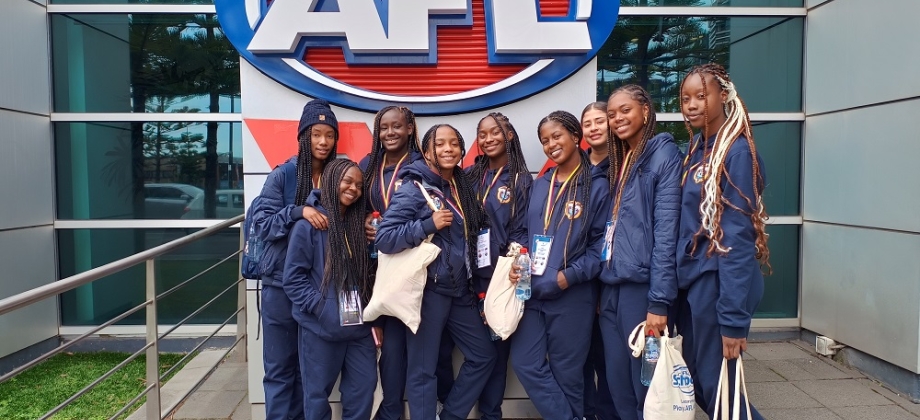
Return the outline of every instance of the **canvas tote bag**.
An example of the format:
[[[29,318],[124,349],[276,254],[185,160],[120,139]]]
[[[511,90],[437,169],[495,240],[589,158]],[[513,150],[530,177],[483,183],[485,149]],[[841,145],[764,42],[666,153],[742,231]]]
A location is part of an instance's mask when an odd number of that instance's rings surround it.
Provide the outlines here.
[[[643,412],[645,420],[693,420],[695,415],[695,396],[693,382],[687,366],[681,354],[682,337],[678,335],[671,338],[667,327],[664,334],[660,336],[659,341],[660,353],[645,400]],[[633,357],[642,357],[645,344],[645,337],[646,323],[642,321],[629,336],[629,343]]]
[[[371,298],[363,314],[365,322],[370,322],[383,315],[388,315],[399,319],[415,334],[421,321],[420,315],[424,290],[427,280],[427,266],[440,254],[441,250],[438,246],[430,243],[433,235],[429,235],[420,245],[414,248],[407,249],[395,254],[386,254],[378,251],[378,267],[376,273],[376,280]],[[434,211],[438,210],[429,194],[419,182],[414,182],[422,192],[429,206]]]
[[[488,325],[503,340],[507,340],[516,329],[523,314],[524,306],[524,301],[516,297],[515,292],[516,286],[510,282],[509,277],[513,265],[520,253],[521,245],[513,241],[509,246],[507,256],[499,257],[486,294],[484,305],[484,312]]]

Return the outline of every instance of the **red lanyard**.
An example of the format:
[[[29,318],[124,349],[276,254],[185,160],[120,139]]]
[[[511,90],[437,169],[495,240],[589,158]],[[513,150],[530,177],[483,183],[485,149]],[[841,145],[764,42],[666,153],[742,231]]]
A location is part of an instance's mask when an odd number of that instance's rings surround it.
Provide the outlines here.
[[[391,200],[396,179],[401,165],[407,157],[409,153],[406,153],[396,164],[388,187],[384,188],[384,171],[385,155],[384,158],[384,162],[381,162],[379,172],[379,183],[384,206],[384,211],[387,209]]]

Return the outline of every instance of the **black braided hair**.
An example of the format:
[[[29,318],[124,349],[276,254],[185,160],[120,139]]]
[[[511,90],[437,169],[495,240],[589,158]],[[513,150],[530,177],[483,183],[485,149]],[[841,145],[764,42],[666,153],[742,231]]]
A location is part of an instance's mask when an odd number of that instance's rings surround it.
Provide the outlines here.
[[[294,204],[297,206],[303,206],[313,188],[312,169],[312,143],[311,139],[313,126],[311,125],[300,133],[298,139],[298,158],[296,170],[297,174],[297,186]],[[338,131],[335,129],[335,140],[329,155],[323,162],[324,167],[330,162],[336,158],[338,141]]]
[[[383,116],[388,112],[392,110],[396,110],[400,111],[405,119],[406,124],[412,128],[412,132],[408,135],[408,149],[410,154],[413,151],[420,152],[420,144],[418,134],[418,127],[416,122],[415,115],[411,110],[403,106],[388,106],[383,108],[375,115],[374,126],[372,134],[372,147],[364,177],[364,195],[368,201],[375,190],[372,189],[380,168],[383,163],[385,153],[380,136],[380,122]]]
[[[581,197],[583,201],[583,215],[591,215],[593,211],[591,207],[591,178],[590,161],[587,153],[581,149],[580,144],[583,137],[583,132],[580,121],[572,114],[566,111],[554,111],[540,121],[537,128],[538,138],[542,126],[551,121],[557,122],[576,139],[576,153],[580,154],[581,166],[575,178],[576,183],[575,188],[570,188],[567,194],[569,202]],[[581,230],[576,237],[579,247],[587,248],[590,223],[582,223]],[[569,223],[564,246],[567,250],[569,241],[572,235],[572,227],[575,223]],[[564,257],[563,268],[567,266],[567,253]]]
[[[493,112],[481,119],[477,127],[478,128],[486,118],[492,118],[501,130],[505,141],[505,149],[508,160],[507,166],[509,173],[513,175],[513,189],[515,193],[515,203],[524,203],[525,199],[521,187],[521,179],[531,176],[522,151],[521,142],[516,130],[510,122],[508,117],[499,112]],[[488,168],[489,157],[483,154],[476,157],[473,165],[470,170],[469,175],[471,182],[475,182],[483,177]],[[516,205],[512,209],[512,218],[517,210]]]
[[[614,191],[618,182],[624,186],[634,166],[643,152],[648,142],[655,134],[656,122],[656,111],[651,96],[645,89],[638,85],[630,84],[621,87],[613,91],[609,97],[607,102],[620,93],[626,93],[642,107],[648,107],[648,117],[644,124],[641,139],[632,153],[628,162],[624,161],[630,145],[623,139],[616,136],[613,126],[608,123],[608,154],[610,165],[608,172],[611,197],[614,197],[614,203],[617,203],[617,194],[621,194],[621,191]],[[625,165],[624,178],[621,182],[617,178],[621,170]]]
[[[478,200],[471,180],[458,164],[454,169],[453,173],[459,196],[454,198],[460,202],[465,214],[466,232],[470,235],[476,235],[483,229],[489,227],[489,221],[481,202]],[[436,124],[426,132],[421,142],[421,151],[428,151],[435,155],[434,140],[437,130],[442,127],[448,127],[454,131],[458,139],[461,152],[460,159],[461,163],[466,150],[464,139],[456,128],[448,124]],[[471,263],[476,262],[477,248],[476,241],[467,237],[468,258]],[[428,163],[433,165],[440,171],[436,156]],[[470,291],[475,295],[471,278],[468,279]],[[450,188],[442,178],[441,190]]]
[[[325,267],[322,284],[323,294],[331,285],[337,292],[354,288],[358,291],[364,302],[368,302],[373,286],[368,278],[370,261],[365,250],[365,233],[364,229],[365,209],[365,201],[360,198],[346,208],[343,215],[341,211],[339,187],[348,169],[359,167],[353,161],[346,159],[334,159],[326,164],[321,180],[320,202],[328,213],[329,224],[326,247]]]

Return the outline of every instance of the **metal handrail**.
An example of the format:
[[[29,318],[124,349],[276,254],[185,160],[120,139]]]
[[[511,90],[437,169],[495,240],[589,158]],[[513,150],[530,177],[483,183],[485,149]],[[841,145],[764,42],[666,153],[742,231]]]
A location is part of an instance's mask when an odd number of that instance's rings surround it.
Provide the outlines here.
[[[49,418],[90,391],[117,371],[146,352],[146,378],[148,385],[116,413],[111,419],[121,416],[143,398],[147,398],[146,414],[148,418],[163,418],[163,414],[170,416],[201,383],[202,379],[179,399],[171,404],[164,412],[160,394],[160,382],[191,357],[235,317],[237,318],[237,338],[225,352],[224,357],[246,339],[246,292],[244,280],[239,278],[233,283],[163,334],[158,334],[157,311],[158,301],[241,254],[243,235],[240,233],[240,249],[159,295],[156,290],[156,259],[176,249],[212,235],[242,222],[245,216],[240,215],[210,227],[167,243],[79,274],[0,300],[0,315],[25,307],[143,263],[146,267],[146,301],[98,326],[0,377],[0,383],[63,351],[72,345],[146,307],[146,345],[88,385],[45,414],[43,418]],[[237,309],[206,338],[161,376],[159,372],[158,342],[204,310],[234,288],[238,290]],[[221,361],[217,361],[208,372],[213,372]]]
[[[0,316],[31,304],[57,295],[91,282],[163,255],[175,249],[209,236],[243,221],[245,216],[240,215],[181,238],[133,255],[37,288],[0,300]]]

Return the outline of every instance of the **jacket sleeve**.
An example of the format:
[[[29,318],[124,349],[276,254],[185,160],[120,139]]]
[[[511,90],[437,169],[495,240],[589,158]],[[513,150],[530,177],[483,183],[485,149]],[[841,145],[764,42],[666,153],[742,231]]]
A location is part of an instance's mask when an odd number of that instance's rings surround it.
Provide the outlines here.
[[[286,238],[296,221],[303,218],[303,206],[284,205],[284,182],[285,176],[283,167],[279,167],[270,173],[262,189],[260,203],[253,211],[254,217],[255,231],[263,241],[272,242]]]
[[[514,214],[512,218],[509,234],[509,240],[520,244],[525,247],[529,247],[527,219],[529,207],[530,195],[533,179],[528,173],[524,178],[518,180],[519,188],[515,191],[514,202]]]
[[[592,182],[591,202],[592,212],[588,233],[588,241],[586,250],[581,256],[571,261],[568,266],[563,272],[570,287],[576,284],[592,281],[597,278],[602,268],[601,255],[606,224],[610,216],[612,201],[609,196],[609,191],[606,180],[602,178],[595,178]],[[589,217],[586,213],[584,217]]]
[[[315,263],[313,259],[313,246],[316,246],[315,239],[311,233],[313,229],[309,223],[304,222],[295,224],[290,234],[289,243],[298,245],[288,247],[284,268],[284,272],[282,286],[295,308],[304,313],[312,313],[321,301],[323,296],[311,281],[310,274]]]
[[[732,338],[744,338],[753,316],[746,308],[753,277],[760,275],[760,266],[756,259],[755,250],[755,233],[750,216],[752,205],[756,205],[753,189],[752,155],[746,143],[741,139],[735,142],[741,145],[727,157],[725,164],[727,175],[722,178],[723,211],[720,222],[723,231],[722,246],[730,249],[727,254],[718,255],[718,270],[720,289],[716,307],[718,321],[721,327],[721,335]]]
[[[394,254],[404,250],[416,247],[429,235],[438,232],[429,211],[420,213],[430,215],[422,220],[417,217],[421,209],[428,209],[428,205],[419,188],[415,183],[414,179],[410,177],[403,180],[403,185],[394,193],[393,200],[385,215],[384,219],[379,228],[375,240],[378,250],[387,254]]]
[[[648,312],[658,315],[666,315],[677,294],[676,261],[676,247],[679,225],[681,198],[681,188],[680,181],[682,168],[680,154],[675,146],[668,146],[667,150],[673,151],[672,155],[664,161],[659,170],[658,179],[655,185],[653,208],[653,245],[650,266],[650,289],[648,295]]]

